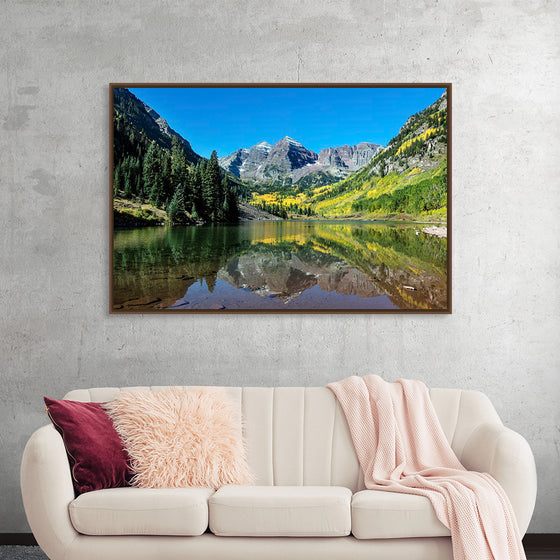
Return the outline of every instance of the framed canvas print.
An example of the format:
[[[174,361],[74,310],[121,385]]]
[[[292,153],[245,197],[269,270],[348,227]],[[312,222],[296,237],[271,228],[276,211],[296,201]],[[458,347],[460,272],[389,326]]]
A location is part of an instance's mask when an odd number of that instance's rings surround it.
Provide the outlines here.
[[[110,307],[111,313],[225,313],[238,312],[451,313],[451,84],[110,84],[110,119],[111,249]]]

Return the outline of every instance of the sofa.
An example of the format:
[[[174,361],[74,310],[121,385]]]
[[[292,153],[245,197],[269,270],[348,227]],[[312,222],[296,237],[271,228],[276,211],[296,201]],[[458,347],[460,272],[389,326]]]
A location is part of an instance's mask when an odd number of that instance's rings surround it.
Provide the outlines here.
[[[63,439],[50,424],[35,431],[26,445],[21,466],[21,488],[27,518],[36,540],[51,560],[179,560],[316,559],[449,560],[453,558],[449,530],[438,520],[427,497],[366,490],[343,412],[331,391],[323,387],[223,388],[239,408],[250,467],[255,479],[252,486],[226,486],[215,491],[203,488],[169,489],[114,488],[89,492],[76,497]],[[523,437],[503,425],[489,399],[481,392],[452,389],[430,389],[430,396],[444,432],[465,468],[489,473],[502,485],[511,502],[522,534],[526,532],[536,500],[536,469],[531,449]],[[79,389],[70,392],[63,398],[83,402],[111,401],[121,390],[160,390],[164,387]]]

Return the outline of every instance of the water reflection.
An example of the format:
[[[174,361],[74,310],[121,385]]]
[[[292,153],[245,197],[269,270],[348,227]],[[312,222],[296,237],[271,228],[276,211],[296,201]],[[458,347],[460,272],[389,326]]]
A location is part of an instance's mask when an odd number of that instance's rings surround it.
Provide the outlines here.
[[[235,309],[266,309],[369,308],[441,309],[447,307],[446,240],[425,236],[414,226],[347,222],[252,222],[231,226],[138,228],[114,231],[114,274],[113,297],[116,309]]]

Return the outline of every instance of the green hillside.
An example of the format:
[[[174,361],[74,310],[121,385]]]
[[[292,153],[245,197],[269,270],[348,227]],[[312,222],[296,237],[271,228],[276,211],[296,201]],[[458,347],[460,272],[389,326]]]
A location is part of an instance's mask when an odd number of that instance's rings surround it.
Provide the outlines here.
[[[441,221],[447,220],[447,97],[444,93],[441,98],[421,112],[411,116],[383,151],[378,154],[362,169],[343,180],[324,185],[301,181],[297,185],[265,193],[253,192],[253,203],[275,213],[286,212],[294,218],[299,215],[330,218],[398,219]]]
[[[445,93],[438,101],[422,111],[410,117],[397,136],[390,141],[387,147],[362,169],[344,180],[315,191],[307,199],[315,213],[327,217],[359,216],[376,218],[403,217],[426,217],[437,220],[445,220],[447,212],[447,101]]]

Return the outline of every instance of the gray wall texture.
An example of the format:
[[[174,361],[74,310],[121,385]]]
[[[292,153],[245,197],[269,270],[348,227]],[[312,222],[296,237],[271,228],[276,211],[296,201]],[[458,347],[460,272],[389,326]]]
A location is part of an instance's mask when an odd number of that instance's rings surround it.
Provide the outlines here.
[[[1,388],[0,532],[29,532],[20,497],[18,471],[23,446],[33,430],[47,422],[41,396],[61,397],[71,388],[146,384],[319,385],[354,374],[378,373],[390,381],[400,377],[419,378],[430,386],[480,389],[489,395],[507,425],[527,437],[537,458],[540,486],[531,532],[560,532],[559,283],[560,196],[558,166],[560,118],[559,5],[555,0],[506,0],[498,2],[467,0],[375,0],[254,1],[242,0],[134,1],[8,0],[1,3],[2,47],[0,54],[0,217]],[[361,315],[109,316],[109,136],[108,83],[116,82],[453,82],[453,314],[446,316]]]

